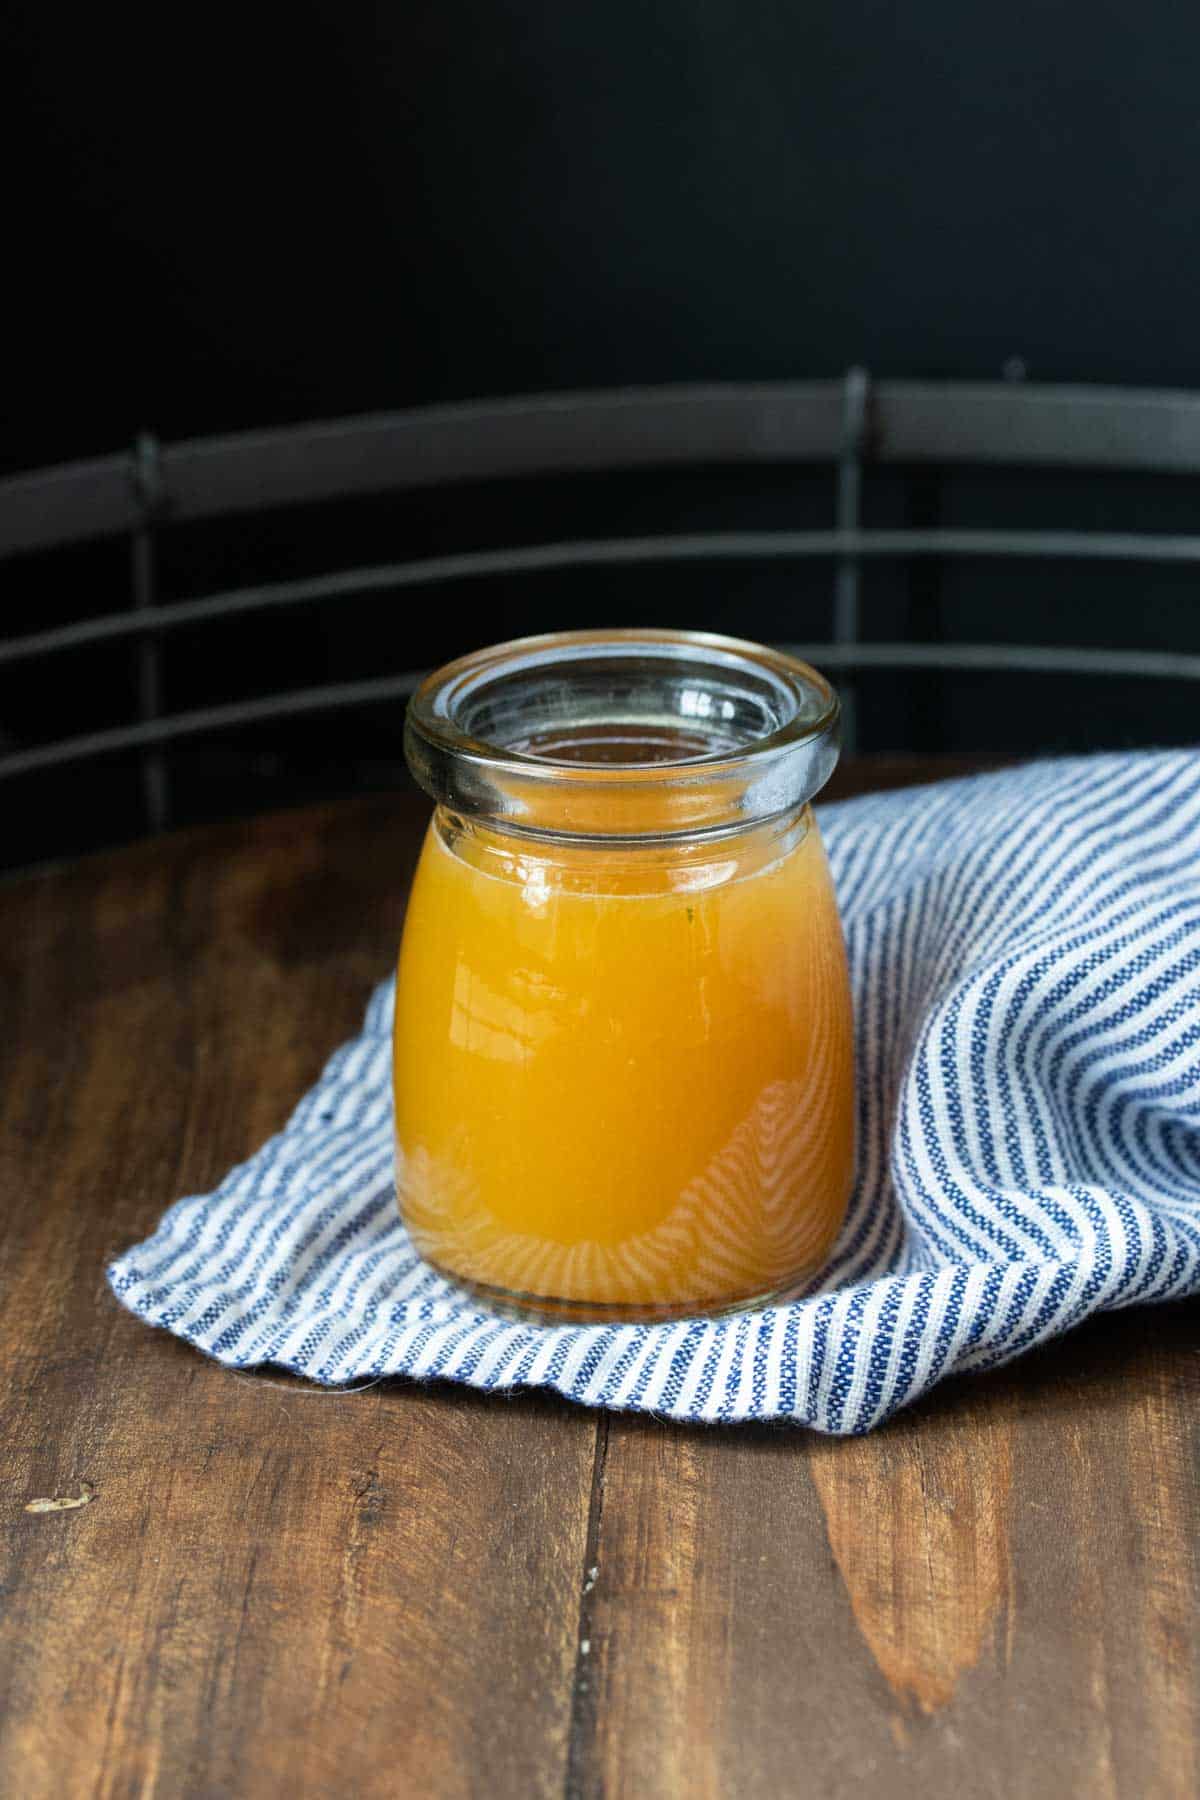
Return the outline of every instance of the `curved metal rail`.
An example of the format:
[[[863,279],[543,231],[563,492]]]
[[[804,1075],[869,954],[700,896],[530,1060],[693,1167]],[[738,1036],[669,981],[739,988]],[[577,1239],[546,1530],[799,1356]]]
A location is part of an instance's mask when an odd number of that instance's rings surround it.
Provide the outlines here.
[[[859,369],[841,381],[634,389],[600,394],[564,394],[415,410],[162,446],[143,436],[129,455],[110,456],[0,481],[0,558],[128,533],[131,549],[131,606],[122,611],[0,641],[0,667],[125,639],[137,646],[139,722],[34,746],[0,757],[0,778],[26,775],[105,754],[141,750],[148,822],[160,828],[168,812],[166,748],[177,740],[268,721],[369,704],[406,695],[419,675],[412,671],[161,716],[161,644],[175,628],[248,615],[257,611],[505,575],[636,563],[826,558],[833,567],[831,641],[804,650],[834,668],[982,669],[1200,680],[1200,655],[1037,646],[860,643],[860,567],[870,559],[961,556],[1200,565],[1200,535],[1000,530],[867,531],[860,526],[863,479],[875,465],[963,464],[1200,473],[1200,397],[1182,393],[981,384],[874,383]],[[156,586],[155,539],[174,523],[438,484],[657,467],[829,462],[836,472],[835,526],[827,531],[732,532],[603,539],[509,547],[338,571],[163,605]]]

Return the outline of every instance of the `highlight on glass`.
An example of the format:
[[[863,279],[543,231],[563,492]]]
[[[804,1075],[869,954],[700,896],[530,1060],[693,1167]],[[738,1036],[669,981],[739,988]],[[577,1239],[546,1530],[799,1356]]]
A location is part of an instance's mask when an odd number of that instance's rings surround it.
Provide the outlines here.
[[[408,906],[399,960],[394,1045],[397,1186],[403,1220],[424,1259],[493,1307],[545,1319],[646,1319],[718,1312],[787,1297],[826,1259],[844,1216],[855,1163],[851,1003],[840,923],[820,835],[809,803],[836,765],[838,702],[826,679],[803,662],[750,643],[706,634],[649,630],[563,633],[492,647],[446,666],[424,682],[409,707],[405,747],[413,774],[436,803]]]

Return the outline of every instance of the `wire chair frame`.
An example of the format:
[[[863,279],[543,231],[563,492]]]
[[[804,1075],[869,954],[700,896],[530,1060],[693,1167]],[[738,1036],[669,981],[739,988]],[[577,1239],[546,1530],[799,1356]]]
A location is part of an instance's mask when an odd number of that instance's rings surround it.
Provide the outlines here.
[[[407,670],[368,680],[337,682],[174,714],[162,711],[162,653],[166,637],[179,627],[316,601],[552,569],[715,560],[825,559],[832,569],[830,640],[787,647],[833,669],[1007,670],[1200,681],[1200,654],[1014,645],[862,642],[861,573],[870,559],[973,557],[1200,565],[1200,534],[1034,530],[869,530],[862,527],[864,483],[873,467],[922,464],[1173,473],[1200,473],[1200,396],[1179,392],[996,384],[877,382],[857,367],[839,381],[684,386],[557,394],[376,415],[165,445],[146,433],[126,452],[0,480],[0,558],[125,536],[130,550],[130,605],[119,612],[0,640],[0,667],[118,640],[135,645],[138,721],[0,755],[0,781],[130,750],[139,752],[147,828],[162,831],[170,814],[168,748],[179,741],[259,723],[363,706],[408,695],[425,671]],[[780,464],[830,464],[836,471],[834,516],[829,530],[728,531],[577,540],[414,559],[264,584],[164,605],[157,574],[157,539],[174,524],[457,482],[658,468]]]

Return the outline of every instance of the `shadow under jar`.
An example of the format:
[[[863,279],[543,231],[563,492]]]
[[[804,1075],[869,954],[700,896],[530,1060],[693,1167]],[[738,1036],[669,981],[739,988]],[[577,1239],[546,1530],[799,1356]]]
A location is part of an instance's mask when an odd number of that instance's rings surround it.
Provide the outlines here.
[[[712,1313],[783,1298],[803,1284],[826,1257],[843,1219],[855,1162],[852,1021],[844,946],[825,854],[809,802],[836,764],[838,702],[826,679],[803,663],[749,643],[699,633],[618,631],[555,634],[494,647],[450,664],[425,681],[409,707],[405,747],[414,776],[437,803],[410,898],[399,961],[394,1048],[397,1179],[402,1217],[420,1254],[444,1275],[500,1310],[549,1319],[644,1319]]]

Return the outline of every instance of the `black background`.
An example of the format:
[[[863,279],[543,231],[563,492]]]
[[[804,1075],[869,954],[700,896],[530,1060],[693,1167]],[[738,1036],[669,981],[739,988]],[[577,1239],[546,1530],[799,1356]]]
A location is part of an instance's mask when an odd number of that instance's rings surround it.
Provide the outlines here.
[[[1196,221],[1200,136],[1197,14],[1183,6],[1066,0],[1014,5],[782,5],[706,0],[515,5],[512,0],[116,13],[10,0],[4,20],[8,330],[0,466],[8,472],[123,447],[144,427],[166,439],[480,395],[641,382],[834,375],[859,362],[876,374],[997,379],[1017,358],[1032,380],[1187,386],[1200,384]],[[537,578],[494,590],[333,607],[172,639],[165,673],[170,707],[425,664],[481,640],[544,626],[651,618],[809,641],[829,630],[829,571],[805,570]],[[535,493],[455,491],[174,535],[163,570],[171,595],[435,548],[651,526],[830,523],[830,475],[784,470],[754,480],[719,471],[689,479],[545,483]],[[1200,611],[1187,573],[964,567],[873,572],[863,612],[868,635],[1200,647]],[[865,747],[1052,749],[1194,737],[1189,692],[1170,686],[962,678],[863,682],[859,715]],[[879,478],[867,498],[870,523],[1028,523],[1139,529],[1196,529],[1192,482],[936,474]],[[395,777],[397,720],[386,713],[252,733],[176,757],[175,817],[200,818]],[[29,667],[0,683],[0,732],[11,747],[130,717],[133,677],[128,649]],[[135,767],[116,763],[78,777],[5,784],[23,823],[10,834],[8,861],[131,835],[141,826]],[[6,634],[125,604],[128,555],[116,546],[3,564]]]

